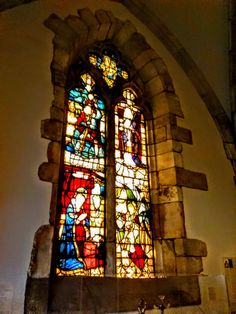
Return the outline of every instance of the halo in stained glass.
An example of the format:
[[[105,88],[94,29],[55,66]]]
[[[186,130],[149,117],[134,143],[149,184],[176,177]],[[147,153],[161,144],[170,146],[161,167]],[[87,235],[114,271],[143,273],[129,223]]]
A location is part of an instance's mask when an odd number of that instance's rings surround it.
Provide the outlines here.
[[[115,125],[116,129],[115,142],[116,166],[116,223],[117,227],[116,232],[116,256],[117,260],[116,267],[118,277],[145,278],[153,277],[153,257],[152,236],[150,224],[151,215],[150,214],[150,201],[148,175],[148,170],[146,154],[146,143],[144,117],[136,105],[136,94],[131,88],[123,90],[123,99],[115,106]]]
[[[65,146],[63,179],[61,199],[61,207],[57,253],[57,263],[56,272],[58,276],[72,276],[76,275],[93,276],[104,276],[105,254],[104,229],[105,185],[105,175],[104,171],[105,161],[105,105],[103,101],[95,92],[95,81],[89,73],[83,73],[80,77],[80,83],[69,91],[68,101],[67,122],[65,136]]]

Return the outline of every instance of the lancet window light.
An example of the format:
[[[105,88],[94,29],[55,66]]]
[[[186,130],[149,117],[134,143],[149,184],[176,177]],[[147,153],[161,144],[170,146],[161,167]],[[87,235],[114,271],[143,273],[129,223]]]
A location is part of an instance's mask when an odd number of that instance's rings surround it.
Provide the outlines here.
[[[67,117],[64,140],[64,154],[61,185],[60,207],[57,245],[56,272],[57,276],[106,276],[106,229],[109,222],[106,218],[108,212],[114,211],[116,242],[115,249],[116,277],[143,278],[152,277],[154,272],[153,265],[153,253],[151,223],[151,215],[146,144],[145,120],[140,108],[137,104],[137,95],[135,91],[129,84],[129,74],[126,69],[112,53],[104,52],[100,54],[88,54],[87,59],[89,67],[79,73],[75,84],[68,90],[67,109]],[[100,76],[109,92],[110,102],[111,119],[114,126],[114,138],[112,142],[108,125],[108,110],[107,97],[103,98],[103,91],[97,87],[97,75],[93,75],[94,68]],[[107,156],[114,153],[114,175],[110,177],[106,172]],[[108,195],[106,185],[113,185],[114,191]],[[114,198],[114,207],[108,206],[107,199]],[[112,150],[107,149],[113,145]],[[112,144],[108,145],[109,140]]]

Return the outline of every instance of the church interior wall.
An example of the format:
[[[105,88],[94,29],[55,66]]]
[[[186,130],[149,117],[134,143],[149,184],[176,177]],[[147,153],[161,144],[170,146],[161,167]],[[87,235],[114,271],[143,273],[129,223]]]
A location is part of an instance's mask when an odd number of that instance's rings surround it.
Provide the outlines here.
[[[204,275],[214,278],[224,275],[223,257],[236,255],[236,207],[235,189],[232,166],[226,157],[221,138],[216,127],[203,102],[182,70],[166,49],[152,33],[120,4],[104,0],[100,1],[70,1],[70,4],[60,1],[51,0],[30,3],[1,13],[0,30],[1,49],[0,96],[1,115],[0,132],[2,148],[0,154],[2,179],[0,185],[1,204],[0,235],[1,252],[0,263],[0,296],[3,305],[13,313],[22,313],[25,280],[30,257],[34,232],[42,225],[48,223],[51,187],[49,183],[40,182],[37,175],[38,167],[46,158],[47,142],[40,137],[40,121],[48,117],[49,108],[53,99],[50,68],[52,57],[52,33],[43,25],[43,21],[53,12],[64,18],[69,14],[76,14],[78,8],[88,7],[94,10],[100,8],[109,9],[120,19],[129,19],[145,37],[147,41],[164,61],[173,80],[176,93],[179,97],[184,115],[184,119],[179,119],[179,125],[191,129],[193,137],[193,145],[184,144],[183,154],[186,168],[205,173],[208,181],[208,192],[184,188],[185,217],[187,237],[196,238],[206,242],[209,256],[204,259]],[[186,25],[182,24],[176,31],[177,37],[196,60],[228,112],[227,61],[225,33],[226,29],[225,6],[220,1],[214,7],[216,14],[215,19],[211,18],[211,26],[210,30],[202,29],[197,24],[197,17],[192,12],[194,19],[186,19]],[[160,1],[158,13],[175,34],[175,29],[181,18],[181,11],[177,10],[168,16],[167,12],[170,8],[170,1]],[[208,25],[208,16],[201,7],[199,15],[203,24]],[[201,45],[196,45],[195,37],[191,37],[191,31],[196,31]],[[209,40],[207,48],[212,50],[208,55],[204,45]]]

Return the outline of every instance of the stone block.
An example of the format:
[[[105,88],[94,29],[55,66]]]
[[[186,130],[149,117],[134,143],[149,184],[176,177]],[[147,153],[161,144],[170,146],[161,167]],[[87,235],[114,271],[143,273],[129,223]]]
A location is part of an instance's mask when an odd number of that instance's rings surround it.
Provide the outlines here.
[[[158,204],[158,190],[156,189],[151,188],[150,190],[151,204]]]
[[[171,168],[176,166],[177,167],[183,167],[183,159],[181,153],[172,152],[168,152],[166,153],[157,155],[157,166],[158,170],[161,170]]]
[[[183,200],[183,195],[182,188],[175,186],[167,186],[159,185],[158,194],[158,203],[160,204],[174,202],[182,202]]]
[[[144,83],[146,83],[155,77],[158,76],[158,69],[155,67],[154,60],[150,60],[149,62],[144,64],[144,66],[140,69],[139,73],[141,78]]]
[[[55,54],[55,49],[64,50],[62,51],[66,52],[69,56],[73,50],[74,45],[75,41],[75,37],[74,39],[72,39],[58,35],[57,33],[53,39],[54,51],[54,56]]]
[[[159,204],[160,222],[162,238],[166,239],[179,238],[183,238],[185,235],[184,217],[183,206],[182,202],[175,202],[171,203]]]
[[[157,169],[157,164],[156,157],[155,156],[151,156],[148,158],[150,170],[152,171],[156,171]]]
[[[182,118],[183,118],[183,113],[181,108],[179,99],[176,95],[175,93],[162,92],[162,93],[157,94],[153,94],[153,96],[150,100],[153,111],[153,116],[154,118],[162,116],[170,113]],[[162,85],[162,89],[164,89],[163,84]]]
[[[56,120],[50,119],[46,119],[41,121],[41,136],[44,138],[49,139],[53,141],[61,141],[62,136],[63,124],[60,122]]]
[[[171,113],[168,113],[159,117],[154,118],[153,121],[154,128],[157,128],[162,126],[171,125],[176,126],[177,124],[177,119],[176,115]]]
[[[117,47],[119,48],[123,46],[130,38],[132,35],[132,34],[136,32],[136,28],[134,26],[131,22],[127,20],[124,23],[118,32],[113,36],[112,40]]]
[[[40,179],[40,180],[48,182],[57,183],[58,183],[59,173],[59,164],[53,163],[46,163],[46,162],[41,164],[38,171],[38,175]]]
[[[58,142],[50,142],[48,146],[47,153],[48,161],[52,163],[56,163],[58,164],[60,163],[61,151],[61,144]]]
[[[56,219],[57,210],[58,204],[58,184],[54,183],[52,185],[51,196],[50,207],[50,211],[49,220],[51,225],[55,225]]]
[[[148,118],[145,116],[146,122],[146,127],[148,131],[152,131],[153,129],[153,121],[152,117]]]
[[[157,95],[163,92],[165,89],[161,80],[159,76],[155,76],[154,78],[149,81],[145,84],[145,92],[151,100],[150,101],[151,107],[153,111],[153,116],[155,111],[156,110],[157,110],[158,103],[154,102],[153,103],[152,97]]]
[[[53,100],[53,104],[50,108],[50,119],[55,120],[59,120],[57,121],[63,122],[64,120],[64,111],[59,108],[56,106],[54,106],[54,102],[55,103]]]
[[[154,238],[153,242],[154,258],[155,268],[155,272],[157,276],[157,277],[161,277],[165,275],[164,272],[163,258],[162,247],[162,240],[158,239],[159,238]]]
[[[176,260],[175,256],[174,245],[173,240],[162,240],[162,247],[163,263],[165,274],[166,274],[170,276],[172,275],[172,276],[176,274]]]
[[[207,182],[205,174],[184,169],[185,168],[174,167],[172,168],[161,170],[159,172],[159,184],[164,185],[175,185],[187,187],[197,189],[203,190],[207,190],[208,189]]]
[[[166,67],[166,71],[162,73],[159,73],[160,78],[162,82],[164,89],[166,92],[175,93],[175,92],[172,79],[167,70],[167,69]]]
[[[156,128],[153,130],[155,143],[157,143],[162,142],[167,140],[167,131],[165,126],[158,128]]]
[[[55,85],[54,84],[54,88],[53,93],[54,91],[54,97],[53,106],[57,107],[63,110],[65,109],[65,103],[66,93],[64,85],[63,87]]]
[[[56,86],[64,87],[66,83],[67,77],[66,73],[67,72],[63,71],[53,68],[53,63],[51,68],[52,76],[52,81],[53,85],[58,85]]]
[[[143,36],[139,33],[136,32],[132,34],[129,40],[125,43],[124,43],[122,51],[125,57],[126,57],[131,60],[133,60],[136,56],[140,54],[141,51],[145,50],[149,47]],[[140,74],[142,80],[142,76],[140,72]]]
[[[167,129],[167,135],[168,139],[173,139],[184,143],[191,144],[192,144],[192,134],[190,130],[182,127],[174,126],[169,126]]]
[[[78,34],[80,43],[83,44],[87,41],[88,35],[88,27],[79,17],[71,15],[69,15],[65,20],[65,21],[69,26],[72,29]]]
[[[177,184],[177,185],[197,189],[204,190],[208,190],[206,175],[202,173],[196,172],[181,168],[176,168]]]
[[[167,169],[166,169],[159,171],[159,184],[164,185],[175,185],[177,184],[177,180],[176,171],[175,167]]]
[[[156,144],[156,154],[159,155],[164,154],[170,152],[174,152],[181,153],[183,148],[181,143],[177,142],[179,141],[172,140],[168,140],[166,141],[160,142]]]
[[[202,257],[206,257],[207,255],[207,248],[205,243],[204,242],[197,239],[176,239],[174,240],[175,246],[175,251],[177,256],[183,256]]]
[[[64,21],[55,14],[53,13],[44,21],[44,25],[51,30],[56,34],[60,35],[60,37],[63,37],[73,41],[73,40],[76,36],[76,34],[72,28]]]
[[[28,275],[33,278],[49,278],[50,274],[51,264],[52,248],[53,230],[53,226],[48,225],[44,225],[39,228],[35,234],[32,251],[31,258],[30,266],[28,271]]]
[[[149,172],[150,187],[153,189],[157,190],[158,186],[158,175],[156,171],[153,171]]]
[[[115,18],[111,11],[106,11],[107,14],[110,20],[111,24],[109,31],[107,35],[107,39],[106,37],[107,41],[108,39],[112,39],[115,34],[120,30],[123,24],[119,19]]]
[[[25,297],[24,308],[24,313],[27,314],[41,314],[48,313],[48,308],[49,286],[49,278],[32,278],[28,276],[26,283]]]
[[[187,274],[192,275],[199,274],[203,271],[202,258],[200,257],[176,257],[176,261],[177,271],[178,274]]]
[[[68,68],[70,64],[70,56],[69,52],[63,49],[57,48],[55,48],[54,51],[53,60],[51,65],[52,69],[57,70],[62,72],[67,71]]]
[[[52,279],[50,290],[51,293],[48,308],[49,313],[68,313],[69,306],[69,313],[81,313],[91,314],[95,313],[99,314],[110,313],[128,313],[133,312],[137,313],[137,305],[143,298],[147,303],[147,310],[153,310],[154,306],[158,304],[159,296],[164,294],[173,307],[178,307],[191,304],[200,304],[200,291],[197,276],[173,276],[166,278],[139,278],[135,279],[125,278],[118,278],[114,276],[106,277],[87,277],[70,276],[66,277],[57,277]]]
[[[156,154],[156,144],[148,144],[147,147],[147,152],[148,156],[155,156]]]
[[[108,15],[107,16],[107,11],[100,9],[95,12],[95,16],[99,23],[100,24],[98,32],[97,40],[102,41],[107,39],[107,37],[109,30],[111,26],[111,21]]]
[[[152,60],[158,57],[156,51],[150,48],[146,50],[141,52],[133,61],[133,63],[135,67],[138,71],[140,70],[148,63]]]
[[[149,128],[146,133],[147,135],[147,143],[149,144],[153,144],[154,142],[154,137],[153,130],[149,130]]]
[[[87,8],[83,8],[78,10],[78,14],[83,23],[87,25],[89,33],[88,31],[88,34],[87,43],[91,43],[96,40],[97,40],[98,32],[100,25],[98,21],[93,14],[91,10]]]
[[[161,232],[159,220],[159,211],[158,204],[153,204],[151,201],[152,215],[152,236],[154,240],[156,240],[160,239],[161,235]]]

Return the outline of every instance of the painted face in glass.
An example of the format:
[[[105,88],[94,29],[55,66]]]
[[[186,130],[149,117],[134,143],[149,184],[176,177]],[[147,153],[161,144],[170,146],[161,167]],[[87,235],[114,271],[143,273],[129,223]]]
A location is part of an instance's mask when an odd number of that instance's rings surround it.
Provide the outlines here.
[[[106,152],[105,147],[106,137],[106,123],[105,104],[103,100],[96,92],[96,85],[92,76],[88,72],[79,76],[78,85],[69,90],[67,106],[67,120],[64,145],[65,144],[61,199],[61,206],[57,252],[57,258],[56,275],[61,276],[104,276],[105,260],[105,188],[110,179],[105,177],[105,162]],[[146,148],[145,124],[143,115],[136,103],[137,96],[132,88],[125,88],[114,108],[115,136],[115,190],[113,195],[106,196],[115,198],[115,208],[108,208],[107,210],[114,210],[116,215],[116,273],[118,277],[144,278],[153,276],[153,260],[152,237],[150,223],[150,202]],[[109,88],[114,87],[118,76],[128,80],[128,73],[113,59],[106,54],[101,57],[90,55],[89,62],[100,70]]]
[[[123,93],[123,100],[118,103],[115,108],[115,114],[116,134],[115,143],[116,165],[116,222],[117,228],[116,235],[117,241],[116,250],[117,260],[116,267],[118,276],[136,278],[141,277],[151,277],[153,274],[153,259],[152,240],[150,224],[150,204],[146,150],[146,143],[144,119],[139,109],[135,103],[136,95],[132,89],[125,89]]]
[[[104,205],[105,183],[104,165],[105,133],[105,109],[104,102],[94,93],[95,83],[90,74],[86,73],[81,76],[81,80],[79,86],[69,91],[67,123],[65,140],[64,171],[63,186],[61,200],[61,212],[59,230],[57,267],[56,271],[58,275],[71,275],[104,276],[105,253],[104,234]]]

